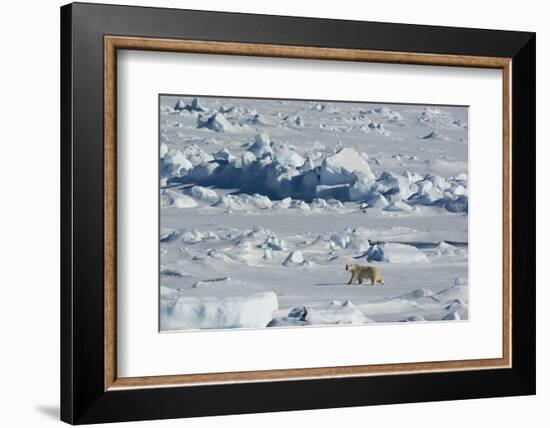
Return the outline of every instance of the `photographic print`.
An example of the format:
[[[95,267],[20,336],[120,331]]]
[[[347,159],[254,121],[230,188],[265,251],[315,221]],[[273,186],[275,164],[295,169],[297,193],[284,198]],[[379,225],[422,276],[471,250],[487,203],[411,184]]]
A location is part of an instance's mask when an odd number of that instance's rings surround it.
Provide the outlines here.
[[[160,331],[172,331],[390,323],[463,321],[468,319],[468,106],[463,106],[226,97],[163,94],[159,96],[159,247]]]

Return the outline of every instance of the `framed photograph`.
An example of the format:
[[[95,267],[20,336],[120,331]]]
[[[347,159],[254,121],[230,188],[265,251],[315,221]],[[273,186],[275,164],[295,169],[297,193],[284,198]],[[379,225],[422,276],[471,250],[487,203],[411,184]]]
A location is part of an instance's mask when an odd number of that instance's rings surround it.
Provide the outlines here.
[[[62,159],[61,420],[76,424],[535,394],[535,37],[533,33],[75,3],[61,8],[61,153]]]

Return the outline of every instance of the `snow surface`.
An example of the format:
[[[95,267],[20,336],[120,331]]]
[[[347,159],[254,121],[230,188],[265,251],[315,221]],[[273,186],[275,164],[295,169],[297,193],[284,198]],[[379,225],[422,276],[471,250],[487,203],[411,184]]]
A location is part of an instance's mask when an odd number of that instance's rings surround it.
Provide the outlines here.
[[[389,322],[467,321],[468,317],[468,117],[466,108],[376,104],[161,96],[160,111],[160,242],[161,330],[249,328]],[[384,286],[347,285],[350,275],[345,269],[346,264],[376,265],[384,279]]]

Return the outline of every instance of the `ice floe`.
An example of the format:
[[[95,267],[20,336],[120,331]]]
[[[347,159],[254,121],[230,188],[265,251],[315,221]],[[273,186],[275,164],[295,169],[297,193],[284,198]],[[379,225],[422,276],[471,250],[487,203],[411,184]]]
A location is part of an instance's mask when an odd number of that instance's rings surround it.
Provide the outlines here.
[[[373,261],[393,263],[405,263],[409,264],[414,263],[428,263],[429,261],[425,254],[413,246],[399,243],[387,243],[370,247],[366,254],[368,261]]]
[[[272,319],[274,313],[278,308],[278,302],[277,295],[272,292],[265,292],[257,293],[247,296],[209,297],[202,297],[186,296],[184,292],[165,292],[161,301],[161,326],[162,330],[194,329],[256,328],[265,327]]]

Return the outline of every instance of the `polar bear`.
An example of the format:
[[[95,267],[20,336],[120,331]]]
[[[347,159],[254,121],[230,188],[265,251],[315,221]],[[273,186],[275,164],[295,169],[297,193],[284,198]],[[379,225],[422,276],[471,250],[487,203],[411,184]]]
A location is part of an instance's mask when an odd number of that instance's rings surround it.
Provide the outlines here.
[[[369,266],[365,266],[354,264],[345,266],[347,271],[351,272],[352,275],[348,283],[350,285],[357,281],[361,285],[364,279],[370,279],[372,285],[378,285],[376,284],[384,285],[384,281],[377,267]]]

